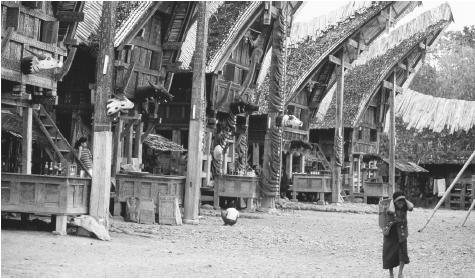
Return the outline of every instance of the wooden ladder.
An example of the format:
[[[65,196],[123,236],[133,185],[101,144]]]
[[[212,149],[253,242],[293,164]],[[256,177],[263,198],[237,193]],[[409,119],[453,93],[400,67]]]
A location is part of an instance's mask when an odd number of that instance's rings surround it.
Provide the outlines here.
[[[316,143],[313,144],[316,146],[316,154],[319,161],[327,171],[331,171],[332,169],[331,165],[326,158],[325,154],[322,151],[321,147]]]
[[[33,115],[35,120],[39,126],[40,129],[47,139],[50,145],[49,148],[45,147],[50,157],[56,157],[51,160],[58,158],[62,165],[67,165],[67,160],[64,156],[70,153],[73,154],[73,157],[78,164],[86,173],[90,178],[91,176],[87,169],[84,165],[79,159],[75,153],[73,148],[61,133],[52,118],[48,113],[41,103],[39,111],[33,111]]]

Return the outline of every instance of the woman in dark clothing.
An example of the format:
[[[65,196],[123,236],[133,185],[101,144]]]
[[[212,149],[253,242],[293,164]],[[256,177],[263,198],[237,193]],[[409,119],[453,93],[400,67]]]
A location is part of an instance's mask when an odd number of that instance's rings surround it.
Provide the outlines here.
[[[394,277],[393,268],[399,266],[399,271],[398,276],[399,278],[403,277],[403,271],[404,265],[410,263],[407,248],[408,227],[407,216],[407,211],[412,211],[414,207],[412,203],[407,200],[402,192],[398,191],[393,194],[393,199],[391,202],[387,212],[390,218],[390,225],[389,234],[384,236],[383,247],[383,269],[389,269],[389,274],[392,279]]]

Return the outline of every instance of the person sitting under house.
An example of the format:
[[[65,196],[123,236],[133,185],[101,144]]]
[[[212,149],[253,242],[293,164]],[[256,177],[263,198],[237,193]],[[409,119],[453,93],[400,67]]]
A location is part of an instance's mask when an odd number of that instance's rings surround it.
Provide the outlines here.
[[[225,209],[222,210],[221,213],[222,220],[224,221],[224,225],[228,225],[232,226],[237,223],[238,217],[239,219],[239,214],[238,210],[234,207],[234,202],[232,202],[230,206]]]

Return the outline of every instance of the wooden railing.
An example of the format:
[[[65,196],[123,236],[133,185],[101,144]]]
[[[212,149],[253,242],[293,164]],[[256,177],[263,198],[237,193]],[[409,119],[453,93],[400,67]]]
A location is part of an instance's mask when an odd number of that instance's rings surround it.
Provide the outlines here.
[[[378,154],[379,149],[378,148],[377,143],[358,142],[354,142],[353,145],[353,153],[372,154]]]

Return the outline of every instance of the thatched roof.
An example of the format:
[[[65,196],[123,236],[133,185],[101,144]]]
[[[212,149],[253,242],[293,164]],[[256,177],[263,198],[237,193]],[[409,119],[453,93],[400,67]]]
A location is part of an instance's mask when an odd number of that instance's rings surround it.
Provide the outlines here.
[[[236,39],[237,34],[250,19],[252,14],[261,7],[262,1],[213,1],[207,3],[207,15],[209,19],[208,26],[207,66],[205,72],[212,72],[225,53],[225,51]],[[196,42],[197,23],[195,20],[190,27],[185,37],[178,61],[182,62],[181,70],[191,70],[191,64]]]
[[[461,130],[467,132],[475,127],[475,101],[469,101],[436,97],[420,93],[409,89],[405,89],[403,94],[397,95],[395,99],[395,112],[397,117],[401,117],[408,129],[413,128],[421,132],[425,127],[434,132],[442,132],[445,128],[451,134]]]
[[[453,21],[453,15],[450,6],[446,3],[445,3],[425,12],[423,7],[418,7],[406,17],[409,18],[413,18],[409,22],[403,23],[406,18],[403,19],[401,23],[396,25],[394,29],[391,29],[389,34],[384,34],[380,36],[371,44],[367,50],[360,55],[353,65],[360,65],[364,64],[371,59],[384,54],[388,50],[398,45],[405,39],[419,32],[423,32],[432,25],[436,24],[442,20]]]
[[[96,33],[99,26],[102,14],[102,1],[85,1],[83,10],[84,16],[84,20],[78,23],[77,30],[75,35],[75,39],[79,42],[88,42],[89,37],[92,33]]]
[[[465,163],[475,149],[475,128],[471,129],[467,132],[460,130],[451,134],[448,129],[444,129],[440,132],[435,132],[425,129],[418,131],[412,127],[408,129],[400,117],[396,117],[396,158],[415,162],[420,165],[431,164],[456,164],[461,165]],[[388,157],[389,149],[387,134],[383,134],[380,143],[380,155]]]
[[[352,127],[356,124],[359,115],[365,108],[367,102],[374,96],[375,92],[379,85],[390,72],[396,63],[404,57],[423,39],[432,37],[449,24],[448,20],[443,19],[424,30],[415,34],[399,43],[399,44],[383,54],[368,61],[364,64],[356,66],[345,74],[345,84],[343,117],[345,127]],[[333,97],[327,111],[322,118],[314,118],[311,124],[311,129],[325,129],[334,128],[335,124],[336,110],[336,96]]]
[[[327,59],[328,55],[345,40],[384,9],[389,6],[392,2],[375,2],[371,4],[359,4],[351,9],[347,7],[341,10],[341,14],[336,14],[332,16],[325,16],[325,23],[319,23],[314,26],[323,26],[324,30],[310,30],[307,39],[300,41],[294,42],[288,51],[286,73],[286,78],[284,94],[286,101],[295,93],[296,89],[311,72],[313,71]],[[266,113],[267,109],[267,99],[269,92],[270,72],[268,71],[264,79],[262,74],[258,79],[263,80],[260,84],[256,93],[259,97],[260,113]],[[414,2],[414,4],[407,8],[408,12],[419,3]],[[303,27],[296,27],[292,30],[296,30]],[[296,38],[300,38],[304,36],[298,35],[297,34]],[[327,24],[334,21],[335,25]],[[403,12],[396,20],[405,14]],[[309,34],[313,32],[314,36]]]
[[[404,160],[395,160],[395,168],[403,172],[415,173],[418,172],[428,173],[429,171],[418,165],[416,163]],[[383,158],[383,161],[389,164],[389,159]]]
[[[155,150],[166,151],[176,151],[180,152],[187,151],[180,145],[175,143],[160,135],[156,134],[149,134],[144,141],[144,145],[145,144],[150,148]]]

